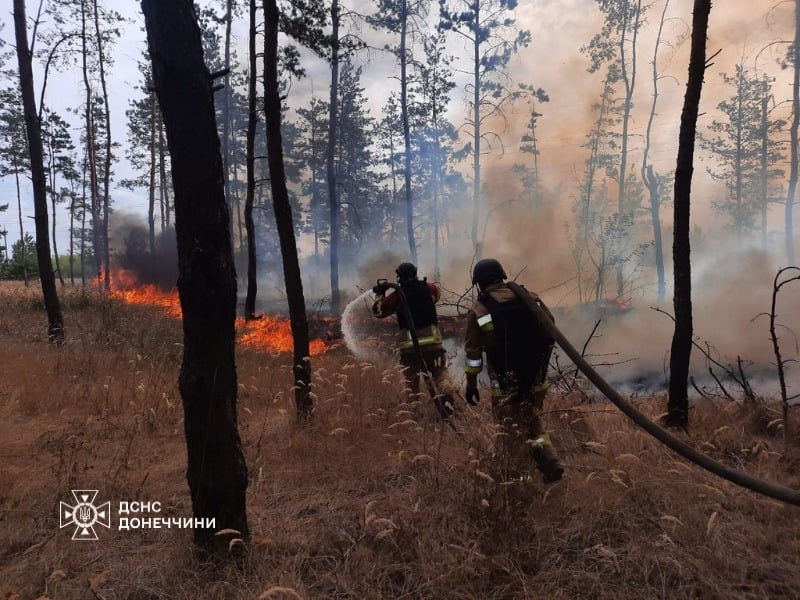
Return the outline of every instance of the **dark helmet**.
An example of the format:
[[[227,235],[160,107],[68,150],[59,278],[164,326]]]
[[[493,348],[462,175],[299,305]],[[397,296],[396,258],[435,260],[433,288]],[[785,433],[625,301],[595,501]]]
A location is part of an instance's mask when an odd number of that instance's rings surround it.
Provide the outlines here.
[[[417,278],[417,269],[415,265],[409,262],[404,262],[399,265],[396,269],[398,280],[403,281],[412,280]]]
[[[472,283],[484,287],[494,282],[504,280],[508,278],[501,264],[496,259],[490,258],[480,260],[476,263],[473,269]]]

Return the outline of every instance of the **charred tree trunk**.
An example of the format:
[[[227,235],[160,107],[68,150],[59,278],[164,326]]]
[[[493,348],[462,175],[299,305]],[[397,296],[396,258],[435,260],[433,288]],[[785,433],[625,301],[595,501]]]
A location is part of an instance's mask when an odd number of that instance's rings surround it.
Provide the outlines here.
[[[228,541],[214,534],[221,529],[234,529],[247,538],[246,498],[247,472],[237,426],[237,381],[234,352],[236,299],[236,279],[229,228],[229,217],[223,189],[223,169],[213,103],[212,80],[203,59],[200,31],[191,0],[143,0],[142,4],[153,71],[153,81],[167,133],[174,185],[179,272],[178,288],[183,316],[184,351],[179,380],[184,409],[184,425],[188,455],[187,477],[191,493],[193,514],[196,519],[214,519],[213,527],[194,529],[194,543],[208,550],[228,549]]]
[[[64,327],[50,254],[46,180],[40,123],[37,115],[32,68],[32,58],[28,43],[25,4],[24,0],[14,0],[13,4],[17,58],[19,67],[19,76],[30,162],[34,201],[34,216],[36,232],[36,245],[39,274],[48,321],[48,336],[50,341],[61,342],[64,338]]]
[[[681,119],[674,189],[674,237],[673,242],[675,327],[671,346],[668,412],[665,418],[665,425],[673,427],[688,427],[688,379],[693,333],[691,287],[690,236],[690,203],[693,162],[698,112],[706,63],[706,44],[708,21],[712,0],[694,0],[691,47],[687,85]]]
[[[281,133],[281,111],[277,65],[279,14],[276,0],[264,0],[263,6],[265,22],[264,65],[264,100],[268,161],[274,209],[281,250],[287,298],[289,303],[290,321],[294,347],[293,358],[296,409],[301,422],[310,419],[313,407],[310,392],[311,369],[309,357],[309,335],[303,288],[299,264],[292,216],[286,184]]]
[[[148,219],[149,245],[151,256],[155,256],[155,203],[156,171],[157,167],[156,158],[156,123],[157,101],[154,93],[150,91],[150,160],[148,194]]]
[[[255,318],[255,307],[257,292],[257,263],[255,233],[253,219],[253,208],[255,192],[255,139],[257,123],[256,98],[257,70],[256,35],[256,0],[249,0],[249,66],[250,70],[248,85],[248,122],[246,136],[246,197],[244,211],[244,215],[247,243],[247,289],[244,310],[244,316],[247,321]]]
[[[100,28],[98,1],[93,1],[95,33],[97,40],[99,76],[100,80],[104,110],[105,134],[105,148],[103,182],[103,225],[102,234],[104,274],[104,285],[106,290],[110,290],[110,253],[109,230],[110,206],[110,187],[112,152],[112,143],[110,109],[105,72],[105,59],[103,47],[103,39]]]

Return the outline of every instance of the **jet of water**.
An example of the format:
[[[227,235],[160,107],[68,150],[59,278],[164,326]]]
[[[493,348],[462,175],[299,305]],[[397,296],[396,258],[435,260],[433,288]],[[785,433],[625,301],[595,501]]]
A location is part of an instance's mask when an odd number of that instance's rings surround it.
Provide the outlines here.
[[[341,328],[344,340],[348,348],[357,360],[367,360],[375,350],[357,333],[356,326],[361,320],[373,318],[371,314],[371,305],[369,297],[373,291],[368,289],[348,303],[342,314],[341,323]]]

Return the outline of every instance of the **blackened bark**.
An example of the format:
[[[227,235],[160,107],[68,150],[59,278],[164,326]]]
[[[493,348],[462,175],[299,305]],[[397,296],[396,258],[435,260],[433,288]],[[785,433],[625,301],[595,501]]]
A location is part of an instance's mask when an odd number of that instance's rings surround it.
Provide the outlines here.
[[[668,409],[664,424],[675,427],[686,427],[688,423],[688,380],[693,331],[691,289],[690,234],[690,203],[693,162],[698,112],[706,63],[706,39],[711,0],[694,0],[691,49],[687,86],[681,119],[674,189],[674,234],[673,243],[675,328],[671,346]]]
[[[17,56],[19,68],[19,76],[30,161],[34,201],[34,215],[36,235],[36,246],[39,274],[48,321],[48,336],[50,341],[61,342],[64,338],[64,326],[50,253],[46,180],[44,165],[44,157],[40,122],[37,115],[32,68],[32,58],[28,43],[25,6],[24,0],[14,0],[13,5]]]
[[[236,278],[229,229],[229,218],[224,194],[222,164],[213,103],[212,81],[203,59],[200,30],[191,0],[142,0],[155,89],[163,117],[171,160],[175,200],[175,220],[179,266],[178,289],[183,315],[184,351],[179,380],[184,409],[188,464],[187,476],[195,518],[214,519],[214,528],[194,529],[195,544],[213,551],[228,542],[213,534],[221,529],[235,529],[247,538],[246,498],[247,472],[237,427],[237,382],[234,351],[236,296]]]
[[[94,0],[93,5],[95,31],[98,56],[98,68],[103,100],[105,129],[105,148],[103,182],[103,226],[102,230],[104,287],[106,291],[110,290],[110,254],[109,231],[110,205],[110,185],[112,154],[112,141],[110,111],[109,101],[105,73],[105,61],[103,47],[103,39],[100,28],[98,1]]]
[[[155,256],[155,203],[156,171],[157,167],[156,160],[156,123],[157,101],[154,93],[150,91],[150,156],[149,179],[148,212],[149,247],[151,256]]]
[[[255,305],[257,293],[257,264],[255,234],[253,219],[253,209],[255,190],[255,139],[257,122],[256,101],[257,65],[256,46],[256,0],[249,0],[249,65],[250,70],[248,85],[248,122],[246,136],[246,194],[244,214],[247,242],[247,289],[244,310],[244,316],[247,321],[255,318]]]
[[[308,420],[311,416],[313,405],[310,395],[311,369],[309,355],[309,332],[292,216],[286,184],[281,133],[281,110],[278,81],[277,62],[279,15],[276,0],[264,0],[263,5],[265,22],[264,65],[264,102],[266,125],[267,149],[273,204],[280,244],[293,341],[293,367],[296,409],[301,422]]]

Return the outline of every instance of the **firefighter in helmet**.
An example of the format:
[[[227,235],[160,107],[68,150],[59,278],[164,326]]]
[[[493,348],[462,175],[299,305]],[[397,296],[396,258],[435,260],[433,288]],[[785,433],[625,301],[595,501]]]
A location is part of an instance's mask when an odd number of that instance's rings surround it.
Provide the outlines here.
[[[548,386],[546,375],[554,341],[539,324],[537,316],[520,301],[504,281],[508,277],[497,259],[487,258],[476,262],[471,282],[479,287],[478,301],[469,309],[465,339],[466,401],[475,406],[479,400],[477,378],[483,367],[483,355],[485,351],[492,398],[492,413],[503,434],[501,438],[510,478],[525,477],[532,458],[547,484],[561,479],[565,470],[557,458],[548,435],[544,431],[539,414]],[[545,315],[553,321],[552,314],[536,295],[526,290],[542,308]]]
[[[416,265],[405,261],[396,268],[397,281],[402,295],[385,283],[380,283],[372,288],[375,295],[372,311],[377,318],[385,318],[396,314],[399,331],[396,340],[407,388],[414,394],[419,394],[419,377],[430,375],[436,390],[440,397],[440,404],[448,413],[452,413],[452,385],[447,375],[446,352],[443,347],[435,305],[440,299],[440,290],[437,285],[418,278]],[[415,348],[409,327],[414,326],[419,349]],[[407,313],[401,304],[404,298],[408,309]],[[407,314],[412,318],[412,323],[408,323]]]

